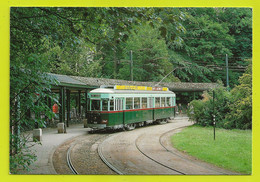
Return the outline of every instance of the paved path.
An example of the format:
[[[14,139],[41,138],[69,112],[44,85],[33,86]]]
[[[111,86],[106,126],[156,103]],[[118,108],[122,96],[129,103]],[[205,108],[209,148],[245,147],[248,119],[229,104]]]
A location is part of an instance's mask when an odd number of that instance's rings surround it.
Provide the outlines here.
[[[22,174],[57,174],[53,167],[52,162],[52,156],[56,148],[63,143],[68,140],[74,137],[82,135],[87,135],[87,133],[88,129],[84,128],[82,124],[74,124],[67,128],[67,133],[61,134],[57,133],[57,128],[49,128],[43,129],[42,142],[41,140],[42,145],[35,145],[32,149],[35,153],[37,156],[37,161],[34,162],[30,167],[31,171],[27,172],[22,172]]]

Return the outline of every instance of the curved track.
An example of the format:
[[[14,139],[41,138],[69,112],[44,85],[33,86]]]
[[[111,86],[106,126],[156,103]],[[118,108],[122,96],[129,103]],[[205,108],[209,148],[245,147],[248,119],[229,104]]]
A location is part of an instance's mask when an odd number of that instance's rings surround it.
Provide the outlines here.
[[[210,174],[213,173],[217,172],[217,174],[224,175],[236,175],[240,173],[238,173],[226,170],[222,168],[219,168],[208,163],[198,160],[194,157],[187,155],[182,152],[177,150],[178,149],[173,148],[171,143],[169,139],[173,134],[178,132],[185,127],[180,127],[180,128],[168,131],[169,132],[166,132],[160,136],[159,141],[160,144],[165,150],[173,155],[177,156],[182,159],[195,165],[203,168],[207,168],[210,172],[211,170]]]
[[[152,158],[148,153],[143,150],[141,146],[140,141],[143,136],[144,135],[141,135],[135,139],[134,143],[137,150],[148,159],[154,162],[159,165],[164,167],[172,171],[176,174],[179,174],[184,175],[186,174],[170,166],[164,164],[159,160]],[[98,154],[99,152],[100,157],[103,161],[106,164],[114,171],[118,174],[127,174],[116,168],[118,167],[114,165],[107,160],[104,156],[102,148],[102,145],[99,145],[98,150]],[[163,133],[160,137],[160,145],[164,147],[167,152],[168,150],[161,142],[161,137],[167,133],[169,132],[169,131],[165,133]],[[174,130],[179,129],[185,128],[183,127],[179,127],[174,129]]]
[[[67,159],[66,157],[67,161],[67,164],[68,166],[71,170],[73,174],[80,174],[78,172],[73,165],[71,160],[71,156],[69,155],[71,155],[71,151],[72,147],[76,146],[74,145],[76,144],[72,145],[71,145],[67,152]]]
[[[213,175],[238,174],[197,160],[196,159],[174,149],[169,142],[169,136],[177,132],[181,129],[191,124],[190,122],[179,120],[181,121],[176,121],[163,125],[152,126],[138,129],[133,131],[120,133],[107,138],[104,142],[100,144],[98,148],[101,159],[114,171],[119,174],[154,174],[195,175]]]
[[[140,145],[138,141],[143,137],[142,135],[138,137],[135,141],[135,145],[139,152],[141,153],[148,158],[156,163],[169,169],[180,174],[184,175],[186,174],[174,168],[172,168],[172,167],[162,163],[160,160],[155,159],[151,157],[148,153],[141,149],[141,143]],[[180,128],[182,128],[181,126]]]
[[[200,161],[173,148],[169,137],[178,132],[183,128],[192,124],[184,119],[177,120],[171,121],[167,124],[142,127],[135,130],[111,134],[104,134],[104,133],[81,136],[68,141],[56,149],[55,154],[56,158],[53,160],[55,169],[58,174],[118,174],[157,175],[208,175],[214,175],[237,174]]]
[[[106,139],[99,147],[99,152],[103,161],[110,166],[110,168],[119,174],[172,174],[176,175],[180,174],[184,174],[183,172],[173,167],[166,165],[160,161],[150,155],[150,154],[144,149],[148,147],[149,141],[142,144],[142,140],[143,136],[156,131],[160,133],[169,127],[169,125],[175,125],[174,123],[170,123],[162,125],[150,126],[142,128],[127,132],[120,133],[112,136]],[[175,127],[179,128],[185,126],[190,125],[190,123],[178,123]],[[155,153],[157,149],[152,149]]]
[[[109,134],[103,134],[95,134],[80,136],[67,141],[58,147],[55,151],[53,155],[52,162],[53,160],[53,166],[57,174],[81,174],[79,175],[86,174],[115,174],[107,165],[103,163],[99,156],[97,152],[97,147],[105,138],[109,136]]]
[[[123,173],[110,163],[109,164],[108,159],[107,161],[103,154],[102,148],[100,146],[102,145],[99,145],[98,149],[98,153],[102,161],[110,168],[118,174],[122,175]]]
[[[135,146],[138,151],[142,154],[149,159],[153,161],[159,165],[160,165],[179,174],[185,175],[186,174],[173,168],[166,165],[165,165],[158,160],[153,159],[153,158],[148,155],[143,151],[141,149],[139,145],[138,146],[138,141],[142,135],[138,137],[135,141]],[[118,174],[122,175],[123,174],[125,173],[121,171],[115,166],[107,160],[103,153],[102,145],[103,144],[99,145],[98,150],[99,155],[103,162],[114,171]],[[185,127],[178,127],[180,128],[176,128],[176,129],[180,129]],[[165,149],[167,150],[166,147]]]

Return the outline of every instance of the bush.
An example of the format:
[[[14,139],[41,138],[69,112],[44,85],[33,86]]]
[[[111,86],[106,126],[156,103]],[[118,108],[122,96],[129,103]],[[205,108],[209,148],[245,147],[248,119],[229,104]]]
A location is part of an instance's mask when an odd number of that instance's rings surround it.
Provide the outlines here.
[[[204,126],[208,126],[212,125],[211,114],[209,108],[209,103],[202,100],[193,100],[190,104],[188,108],[188,116],[198,124]]]
[[[214,105],[214,112],[216,113],[213,113],[213,90],[208,92],[204,92],[202,96],[203,96],[203,100],[196,100],[192,101],[189,105],[188,114],[188,116],[198,124],[204,126],[212,126],[213,124],[213,114],[215,115],[215,119],[218,127],[223,127],[225,122],[225,116],[228,111],[229,113],[229,107],[228,109],[230,95],[228,91],[222,86],[220,86],[220,87],[214,90],[215,94]]]
[[[51,93],[51,85],[57,85],[57,80],[53,77],[43,72],[47,70],[45,62],[41,57],[35,54],[32,54],[25,59],[11,60],[10,65],[10,135],[9,139],[10,147],[10,173],[14,174],[21,170],[29,170],[29,165],[35,161],[36,157],[31,151],[30,147],[36,143],[36,141],[30,142],[31,141],[30,137],[25,137],[23,134],[26,130],[35,128],[35,124],[36,125],[41,128],[45,127],[45,118],[40,117],[43,112],[50,120],[54,115],[47,104],[46,100],[50,98],[52,102],[58,102],[58,101],[53,93]],[[31,117],[31,113],[34,113],[35,117]]]
[[[251,129],[252,127],[252,78],[251,74],[249,74],[245,73],[239,80],[240,85],[236,86],[231,92],[232,96],[233,95],[232,99],[232,103],[229,105],[230,109],[230,113],[227,114],[226,118],[231,122],[232,122],[235,128],[246,129]]]
[[[198,124],[202,126],[208,126],[213,124],[213,90],[215,93],[215,107],[214,105],[215,112],[216,126],[219,127],[229,129],[237,128],[238,129],[252,129],[252,78],[251,65],[250,63],[247,70],[239,79],[239,85],[235,87],[229,92],[226,88],[221,85],[217,88],[208,92],[204,92],[202,96],[203,96],[203,100],[193,100],[189,105],[188,112],[188,116]]]

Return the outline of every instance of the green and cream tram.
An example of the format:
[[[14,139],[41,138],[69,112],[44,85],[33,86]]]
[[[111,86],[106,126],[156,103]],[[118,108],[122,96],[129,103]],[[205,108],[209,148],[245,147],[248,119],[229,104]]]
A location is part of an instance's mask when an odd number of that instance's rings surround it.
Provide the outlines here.
[[[155,122],[167,122],[169,118],[173,118],[175,115],[176,97],[175,93],[171,92],[165,87],[155,87],[135,86],[131,86],[115,85],[117,86],[109,87],[101,86],[100,88],[92,90],[88,93],[88,97],[89,103],[88,102],[87,122],[87,126],[94,130],[101,129],[132,129],[136,127]]]

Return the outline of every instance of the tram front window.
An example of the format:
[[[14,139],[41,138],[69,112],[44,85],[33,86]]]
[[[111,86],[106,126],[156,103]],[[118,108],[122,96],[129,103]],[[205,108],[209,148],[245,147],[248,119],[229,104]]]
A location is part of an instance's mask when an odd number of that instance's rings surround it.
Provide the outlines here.
[[[103,101],[102,99],[102,111],[108,111],[108,99],[104,99]]]
[[[92,100],[91,105],[91,111],[99,111],[100,109],[100,100]]]

